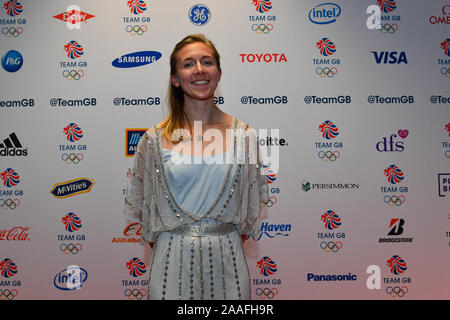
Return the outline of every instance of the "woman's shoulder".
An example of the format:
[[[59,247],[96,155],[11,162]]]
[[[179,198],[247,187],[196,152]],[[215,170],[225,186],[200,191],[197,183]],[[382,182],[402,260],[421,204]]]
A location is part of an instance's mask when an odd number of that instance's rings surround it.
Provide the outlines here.
[[[234,117],[235,125],[236,129],[240,129],[246,131],[251,128],[249,124],[243,121],[236,117]]]

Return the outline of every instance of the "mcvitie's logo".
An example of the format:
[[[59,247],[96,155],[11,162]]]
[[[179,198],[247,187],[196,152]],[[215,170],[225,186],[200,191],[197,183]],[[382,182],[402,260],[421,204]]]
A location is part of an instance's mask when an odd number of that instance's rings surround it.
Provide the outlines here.
[[[53,196],[60,199],[69,197],[80,194],[89,192],[95,183],[92,179],[92,181],[86,178],[80,178],[62,182],[58,183],[54,185],[50,192]]]

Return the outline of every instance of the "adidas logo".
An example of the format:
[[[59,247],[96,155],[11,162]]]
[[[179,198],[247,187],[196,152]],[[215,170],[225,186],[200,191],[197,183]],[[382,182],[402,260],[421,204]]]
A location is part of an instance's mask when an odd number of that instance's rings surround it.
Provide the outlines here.
[[[12,133],[7,137],[9,138],[4,139],[2,143],[0,143],[0,156],[27,156],[28,152],[27,148],[23,148],[23,147],[14,131],[13,133]]]

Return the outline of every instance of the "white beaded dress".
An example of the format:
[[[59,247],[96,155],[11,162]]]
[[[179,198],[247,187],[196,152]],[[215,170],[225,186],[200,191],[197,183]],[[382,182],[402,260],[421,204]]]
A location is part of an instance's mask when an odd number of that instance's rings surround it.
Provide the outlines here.
[[[172,159],[174,153],[163,148],[160,133],[155,127],[143,134],[136,151],[133,172],[125,200],[125,214],[129,219],[142,224],[142,236],[144,241],[154,242],[150,264],[149,287],[149,299],[250,299],[250,279],[241,239],[241,235],[249,235],[258,228],[261,217],[261,203],[268,199],[268,188],[260,160],[256,134],[243,123],[234,117],[232,140],[226,153],[203,157],[191,156],[191,163],[175,163]]]

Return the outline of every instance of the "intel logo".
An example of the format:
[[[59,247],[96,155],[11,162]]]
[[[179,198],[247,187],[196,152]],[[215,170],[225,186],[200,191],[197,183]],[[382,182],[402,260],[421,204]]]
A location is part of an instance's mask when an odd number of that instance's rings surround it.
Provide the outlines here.
[[[88,275],[87,271],[83,268],[79,266],[75,265],[71,265],[56,274],[54,278],[54,286],[58,289],[66,291],[81,289],[82,284],[86,282]]]
[[[327,24],[334,23],[341,13],[341,9],[340,6],[334,3],[324,3],[316,6],[309,11],[309,19],[312,23],[319,24]]]
[[[15,72],[19,70],[22,66],[23,62],[23,58],[21,54],[18,51],[14,50],[10,50],[1,58],[1,62],[3,69],[9,72]]]
[[[160,59],[162,55],[160,52],[152,51],[141,51],[127,54],[113,60],[112,63],[113,66],[119,68],[130,68],[137,67],[153,63]]]

